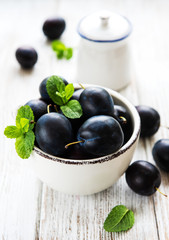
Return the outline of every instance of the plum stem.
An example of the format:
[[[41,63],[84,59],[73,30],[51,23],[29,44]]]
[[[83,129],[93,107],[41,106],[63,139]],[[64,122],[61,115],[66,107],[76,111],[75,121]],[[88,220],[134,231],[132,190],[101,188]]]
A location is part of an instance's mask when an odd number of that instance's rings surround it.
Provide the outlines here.
[[[55,104],[54,107],[56,111],[57,113],[58,111],[57,106]]]
[[[77,83],[81,86],[81,88],[85,89],[85,88],[81,83]]]
[[[84,141],[85,140],[81,140],[79,141],[73,142],[66,145],[65,146],[66,150],[70,145],[78,144],[79,143],[83,143]]]
[[[156,190],[161,194],[166,197],[168,197],[168,196],[160,191],[159,188],[155,187]]]
[[[33,120],[32,121],[31,119],[30,124],[31,124],[35,123],[33,124],[37,123]]]
[[[118,117],[121,119],[122,119],[123,123],[122,121],[122,124],[126,124],[127,122],[126,118],[125,118],[122,116]]]
[[[47,107],[47,113],[50,113],[50,108],[52,105],[53,104],[49,104]]]

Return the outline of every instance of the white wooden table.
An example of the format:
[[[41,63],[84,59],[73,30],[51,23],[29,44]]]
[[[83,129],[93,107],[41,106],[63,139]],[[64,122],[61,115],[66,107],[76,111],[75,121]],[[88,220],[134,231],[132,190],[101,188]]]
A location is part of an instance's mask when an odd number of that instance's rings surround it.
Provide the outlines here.
[[[32,240],[36,239],[45,240],[108,240],[112,239],[129,240],[169,240],[169,199],[157,193],[149,197],[144,197],[137,195],[129,189],[123,175],[118,182],[108,189],[100,193],[89,196],[72,196],[57,192],[53,190],[38,180],[34,174],[27,167],[27,160],[20,159],[15,153],[14,142],[4,137],[3,132],[6,125],[13,124],[17,106],[21,105],[28,101],[39,97],[38,87],[40,82],[46,77],[53,74],[59,74],[63,76],[69,81],[74,81],[76,58],[76,49],[78,38],[76,31],[76,25],[82,16],[94,10],[105,9],[119,12],[127,16],[132,21],[134,28],[132,36],[133,68],[135,75],[130,85],[121,93],[129,99],[134,105],[145,104],[154,107],[159,111],[163,125],[169,125],[169,29],[169,0],[136,0],[117,0],[87,0],[83,1],[73,0],[14,0],[0,0],[0,135],[0,240]],[[67,27],[62,39],[68,45],[75,47],[75,55],[71,61],[58,61],[52,51],[41,30],[43,21],[48,17],[59,14],[66,19]],[[132,229],[126,232],[115,234],[105,232],[103,228],[104,220],[111,209],[118,204],[123,204],[134,211],[135,217],[135,223]],[[26,72],[21,70],[15,58],[15,49],[24,44],[34,45],[39,54],[38,62],[33,70]],[[169,131],[161,127],[157,134],[153,137],[144,141],[140,141],[133,160],[146,160],[153,163],[151,151],[153,145],[159,138],[169,138]],[[169,174],[162,173],[161,191],[169,195]]]

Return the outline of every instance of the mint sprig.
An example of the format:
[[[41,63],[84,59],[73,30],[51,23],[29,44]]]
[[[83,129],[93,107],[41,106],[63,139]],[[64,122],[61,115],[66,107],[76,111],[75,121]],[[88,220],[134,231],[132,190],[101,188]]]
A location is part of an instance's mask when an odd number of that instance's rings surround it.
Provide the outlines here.
[[[72,100],[70,101],[66,104],[60,107],[62,111],[65,116],[72,119],[79,118],[82,116],[82,109],[80,103],[76,100]]]
[[[25,159],[29,158],[34,146],[35,136],[33,131],[32,131],[34,127],[34,115],[32,109],[30,108],[31,107],[27,105],[19,108],[17,113],[16,120],[16,126],[7,126],[4,131],[4,135],[9,138],[14,138],[16,139],[15,146],[16,151],[21,158]]]
[[[34,146],[35,136],[33,131],[31,130],[30,130],[26,133],[21,135],[20,137],[16,138],[15,147],[16,150],[18,155],[22,158],[25,159],[29,158]]]
[[[73,54],[73,49],[69,47],[66,47],[63,42],[62,42],[58,40],[54,40],[54,42],[53,40],[51,45],[54,52],[55,50],[56,55],[58,59],[62,59],[64,58],[68,60],[71,58],[72,58]]]
[[[16,127],[18,128],[22,128],[21,123],[22,120],[20,119],[24,118],[28,120],[30,121],[28,122],[34,121],[34,115],[32,109],[31,110],[30,106],[26,105],[27,106],[23,106],[19,108],[17,113],[16,120]],[[33,124],[29,124],[29,128],[31,131],[34,127],[34,124],[32,123]]]
[[[124,205],[117,205],[117,206],[113,208],[106,219],[104,223],[104,229],[109,232],[117,232],[126,231],[131,228],[134,224],[134,214],[131,210],[127,209]]]
[[[65,116],[72,119],[79,118],[82,116],[83,112],[82,113],[82,108],[80,104],[77,100],[70,100],[74,92],[74,88],[73,84],[69,84],[65,86],[64,82],[63,81],[60,77],[56,76],[51,76],[47,81],[47,82],[46,86],[49,97],[53,100],[53,102],[59,106]]]

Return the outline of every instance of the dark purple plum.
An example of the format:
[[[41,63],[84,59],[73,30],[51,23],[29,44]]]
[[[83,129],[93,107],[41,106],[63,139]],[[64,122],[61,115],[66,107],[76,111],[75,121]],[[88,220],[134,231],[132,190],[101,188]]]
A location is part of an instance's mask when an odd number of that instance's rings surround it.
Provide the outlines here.
[[[139,114],[141,121],[141,131],[140,136],[143,137],[150,137],[155,134],[158,130],[160,126],[160,116],[158,112],[153,108],[149,107],[150,106],[138,105],[140,106],[136,106],[136,108]]]
[[[34,114],[35,120],[35,122],[43,115],[47,113],[47,104],[43,101],[39,99],[34,99],[36,100],[31,100],[26,103],[25,105],[29,105],[31,108]]]
[[[79,118],[72,119],[68,118],[67,118],[70,122],[72,126],[74,136],[78,135],[77,134],[77,132],[81,126],[85,121],[86,120],[83,116],[83,115]],[[62,111],[61,110],[60,108],[58,112],[59,113],[63,115],[64,115]]]
[[[114,103],[112,98],[108,92],[104,89],[99,87],[91,87],[84,89],[85,90],[81,93],[79,101],[82,107],[84,116],[85,118],[89,118],[93,116],[100,115],[107,115],[112,116],[114,112]]]
[[[150,196],[150,195],[154,194],[159,187],[161,183],[161,176],[159,170],[152,164],[146,161],[140,160],[135,162],[129,166],[126,172],[126,179],[127,183],[129,186],[135,193],[146,196]]]
[[[43,27],[43,29],[42,27],[44,33],[50,41],[51,40],[52,40],[60,38],[60,37],[64,31],[66,26],[66,24],[65,20],[61,17],[52,17],[54,18],[49,18],[44,22]]]
[[[121,128],[119,123],[112,117],[111,116],[99,115],[100,116],[96,116],[92,117],[85,121],[78,131],[77,136],[77,140],[80,141],[84,141],[80,143],[80,145],[85,152],[92,154],[96,156],[102,156],[113,153],[120,149],[123,143],[124,137],[123,132]]]
[[[87,119],[84,119],[83,115],[82,117],[74,119],[69,119],[70,122],[72,126],[75,137],[79,129],[85,121]]]
[[[39,119],[36,124],[35,133],[36,140],[40,149],[45,152],[55,156],[60,156],[64,154],[66,150],[65,145],[71,142],[73,138],[72,128],[70,123],[68,119],[62,115],[58,113],[48,113],[39,118]]]
[[[153,157],[158,167],[162,170],[166,172],[169,172],[169,139],[160,139],[160,140],[156,142],[154,146],[152,151]]]
[[[91,159],[95,157],[94,155],[88,153],[82,149],[80,145],[78,144],[74,144],[76,145],[73,145],[67,149],[65,154],[62,157],[70,159],[82,160],[87,159]]]
[[[79,101],[81,93],[85,90],[81,88],[82,89],[75,90],[75,93],[74,91],[73,95],[71,99]]]
[[[118,105],[114,105],[114,116],[117,121],[118,121],[121,126],[124,133],[124,144],[129,140],[132,134],[133,130],[133,126],[131,117],[129,113],[126,109],[125,107]],[[123,119],[124,117],[125,119],[125,120]]]
[[[48,77],[46,78],[40,83],[39,90],[42,100],[43,100],[48,103],[52,103],[52,101],[49,96],[47,92],[46,86],[47,80],[51,77]],[[60,77],[62,79],[65,85],[68,85],[68,82],[63,78],[59,76],[57,77]]]
[[[26,69],[30,69],[34,66],[37,61],[38,57],[38,55],[35,49],[31,47],[27,46],[22,46],[24,47],[19,47],[16,51],[15,55],[17,60],[21,66],[22,68]]]

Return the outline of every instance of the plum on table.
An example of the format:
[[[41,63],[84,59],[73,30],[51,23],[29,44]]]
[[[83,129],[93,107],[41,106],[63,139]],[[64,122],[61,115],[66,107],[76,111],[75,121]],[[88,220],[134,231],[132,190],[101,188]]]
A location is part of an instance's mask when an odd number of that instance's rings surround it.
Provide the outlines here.
[[[126,172],[126,179],[127,183],[129,186],[135,193],[146,196],[149,196],[155,193],[161,183],[161,176],[159,171],[156,167],[156,166],[147,161],[139,160],[140,161],[136,161],[129,166]]]
[[[161,139],[155,143],[152,151],[153,157],[157,165],[160,169],[164,171],[169,172],[169,139]]]
[[[155,134],[158,130],[160,126],[160,116],[158,112],[153,108],[148,106],[142,105],[138,105],[140,106],[136,106],[136,108],[139,114],[141,121],[141,129],[140,136],[143,137],[150,137]]]
[[[25,46],[21,47],[19,47],[16,51],[15,55],[17,60],[21,66],[22,68],[26,69],[30,69],[34,66],[38,59],[38,55],[36,51],[33,47]]]
[[[66,26],[66,24],[65,20],[61,17],[52,17],[54,18],[49,18],[44,22],[43,27],[43,29],[42,27],[44,33],[50,41],[51,40],[52,40],[60,38],[60,37],[64,31]]]

